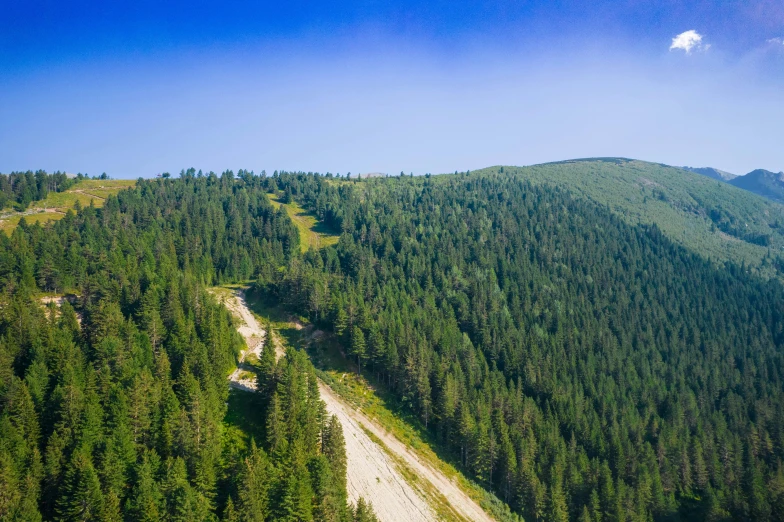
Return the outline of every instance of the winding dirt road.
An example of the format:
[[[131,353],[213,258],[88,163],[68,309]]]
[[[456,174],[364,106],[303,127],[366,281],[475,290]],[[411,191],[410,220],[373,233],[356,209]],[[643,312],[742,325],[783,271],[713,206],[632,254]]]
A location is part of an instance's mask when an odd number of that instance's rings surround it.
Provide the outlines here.
[[[399,521],[428,522],[438,520],[437,516],[422,493],[405,480],[390,454],[401,461],[422,480],[428,481],[435,491],[443,496],[458,516],[470,521],[492,522],[492,518],[473,500],[450,479],[421,459],[403,443],[361,412],[346,402],[324,383],[319,381],[319,389],[328,413],[337,416],[343,426],[347,458],[347,485],[349,500],[355,503],[360,496],[372,504],[378,518],[382,522],[395,522]],[[250,351],[258,354],[263,348],[264,332],[246,305],[243,292],[239,291],[225,298],[226,306],[241,323],[238,329],[245,339]],[[235,388],[247,391],[255,391],[255,379],[252,388],[231,378],[230,383]],[[367,434],[366,429],[381,441],[385,447],[381,447]],[[242,369],[238,368],[235,372],[239,376]],[[241,362],[246,357],[243,351]]]

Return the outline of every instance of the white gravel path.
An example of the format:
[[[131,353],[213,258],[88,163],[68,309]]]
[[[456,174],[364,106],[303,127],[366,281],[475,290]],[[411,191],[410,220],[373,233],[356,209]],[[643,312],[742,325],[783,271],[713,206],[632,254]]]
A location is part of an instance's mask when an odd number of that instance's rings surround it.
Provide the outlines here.
[[[341,398],[325,383],[319,382],[320,394],[328,413],[337,416],[343,426],[347,458],[347,487],[349,499],[353,504],[361,496],[372,505],[380,522],[410,521],[415,522],[428,522],[437,520],[437,516],[428,503],[402,476],[387,451],[401,459],[422,479],[426,480],[447,499],[453,509],[467,520],[489,522],[494,520],[450,479],[416,456],[407,446]],[[224,301],[235,318],[242,320],[238,330],[244,337],[249,351],[259,355],[263,349],[265,333],[247,307],[243,292],[239,291]],[[255,378],[252,384],[239,379],[241,368],[237,368],[230,379],[230,386],[247,391],[254,391],[256,387]],[[365,431],[366,429],[385,444],[386,450],[374,442]],[[240,363],[244,360],[246,353],[242,352]]]

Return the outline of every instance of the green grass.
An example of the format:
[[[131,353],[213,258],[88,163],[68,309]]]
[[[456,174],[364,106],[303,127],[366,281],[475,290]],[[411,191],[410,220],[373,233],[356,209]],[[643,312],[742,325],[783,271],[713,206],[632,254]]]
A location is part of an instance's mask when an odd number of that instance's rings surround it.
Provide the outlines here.
[[[25,217],[28,224],[38,223],[42,224],[62,218],[67,210],[73,209],[77,201],[83,208],[92,204],[96,207],[102,207],[105,199],[123,189],[135,186],[136,180],[82,180],[65,192],[50,192],[45,199],[31,204],[29,210],[32,214],[10,213],[7,217],[0,219],[0,230],[10,235],[19,223],[21,217]],[[54,209],[62,213],[52,212],[44,212],[44,209]]]
[[[89,196],[95,196],[95,198],[103,200],[107,199],[109,196],[116,193],[116,191],[109,189],[101,188],[103,189],[83,189],[83,193]]]
[[[73,208],[77,201],[83,206],[89,206],[91,199],[96,207],[102,206],[105,199],[123,189],[135,186],[136,181],[130,180],[82,180],[65,192],[59,193],[50,192],[46,199],[32,204],[31,208],[56,208],[63,211]]]
[[[94,206],[100,206],[104,203],[97,198],[78,192],[67,191],[60,193],[50,193],[46,199],[31,204],[31,208],[56,208],[64,211],[69,209],[73,209],[77,200],[83,208],[90,204],[90,200],[94,200]]]
[[[38,223],[42,225],[49,222],[58,220],[64,217],[64,214],[62,214],[51,212],[44,212],[42,211],[39,213],[24,215],[21,214],[12,216],[4,219],[0,219],[0,230],[10,235],[18,225],[20,220],[24,218],[29,225],[36,223]]]
[[[92,189],[105,188],[116,192],[124,188],[134,187],[136,184],[136,180],[112,180],[90,179],[84,179],[71,189],[77,189],[88,190]]]
[[[263,410],[263,406],[260,395],[240,390],[231,389],[229,393],[227,413],[224,419],[224,424],[227,430],[236,430],[238,437],[244,441],[246,448],[252,438],[259,443],[264,440],[265,434],[265,421],[264,416],[260,414]]]
[[[318,221],[314,215],[310,213],[294,202],[286,204],[282,203],[281,196],[274,194],[268,194],[270,201],[275,208],[279,208],[283,206],[297,228],[299,233],[301,251],[304,252],[312,248],[318,249],[333,245],[338,242],[339,236],[330,231],[322,222]]]

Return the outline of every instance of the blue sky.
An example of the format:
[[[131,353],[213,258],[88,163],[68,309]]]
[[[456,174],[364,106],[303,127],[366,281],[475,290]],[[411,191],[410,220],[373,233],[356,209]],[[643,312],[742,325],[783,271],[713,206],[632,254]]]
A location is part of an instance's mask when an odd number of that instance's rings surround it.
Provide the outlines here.
[[[651,1],[393,2],[255,2],[145,2],[3,1],[0,12],[0,172],[41,168],[136,178],[191,167],[217,171],[244,168],[344,172],[449,172],[499,164],[523,165],[588,156],[625,156],[677,165],[712,166],[740,174],[756,168],[784,169],[784,0],[716,1]]]

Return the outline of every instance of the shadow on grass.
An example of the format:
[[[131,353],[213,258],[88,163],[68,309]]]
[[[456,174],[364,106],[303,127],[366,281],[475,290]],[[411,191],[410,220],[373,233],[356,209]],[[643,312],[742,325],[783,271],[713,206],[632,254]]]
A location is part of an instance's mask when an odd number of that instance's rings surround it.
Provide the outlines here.
[[[278,324],[274,325],[277,329],[280,324],[290,322],[291,314],[286,311],[279,305],[279,301],[273,297],[268,293],[255,290],[255,287],[252,286],[245,291],[246,303],[252,312],[268,320]]]
[[[322,221],[317,220],[315,224],[310,228],[315,232],[323,236],[328,236],[339,237],[339,231],[334,230],[334,229],[327,225]]]
[[[266,433],[264,403],[260,394],[231,389],[229,393],[227,412],[224,421],[227,426],[236,428],[248,437],[247,442],[252,438],[260,445],[265,439]]]

